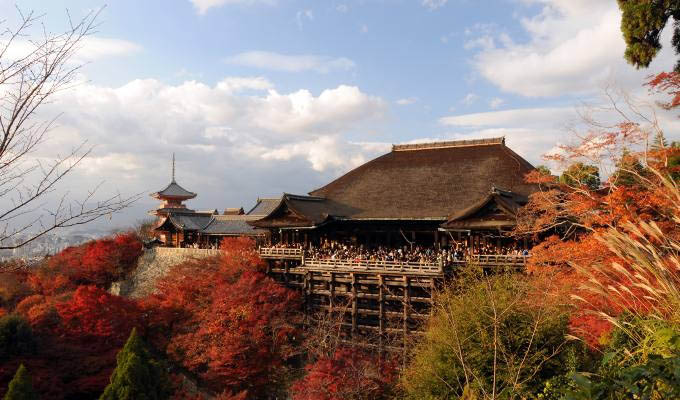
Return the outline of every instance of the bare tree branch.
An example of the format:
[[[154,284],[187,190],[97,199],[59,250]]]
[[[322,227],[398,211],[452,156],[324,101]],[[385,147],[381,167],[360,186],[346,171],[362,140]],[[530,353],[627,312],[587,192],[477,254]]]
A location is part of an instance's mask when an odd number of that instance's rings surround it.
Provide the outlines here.
[[[43,23],[44,15],[37,15],[33,11],[25,12],[17,8],[20,21],[16,27],[7,27],[0,31],[0,200],[0,249],[16,249],[58,229],[82,225],[112,214],[129,206],[140,197],[136,195],[126,197],[118,194],[97,200],[101,184],[92,189],[81,199],[72,199],[61,187],[65,177],[71,174],[92,151],[92,146],[84,142],[76,144],[66,155],[55,155],[51,160],[36,154],[52,132],[57,118],[43,119],[37,113],[40,108],[51,101],[55,94],[73,87],[82,65],[74,62],[73,57],[81,47],[85,38],[95,33],[97,26],[97,19],[102,9],[91,11],[78,21],[73,21],[67,11],[68,27],[65,31],[55,34],[49,33]],[[49,206],[52,202],[50,196],[58,198],[58,204]]]

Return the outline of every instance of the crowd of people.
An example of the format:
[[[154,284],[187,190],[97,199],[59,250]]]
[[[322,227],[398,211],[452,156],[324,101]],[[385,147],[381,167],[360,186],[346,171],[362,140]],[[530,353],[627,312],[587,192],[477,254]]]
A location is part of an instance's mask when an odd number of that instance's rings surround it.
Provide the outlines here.
[[[502,255],[529,256],[528,250],[515,246],[503,246],[499,247],[489,244],[484,244],[471,249],[466,242],[454,242],[446,246],[432,247],[417,245],[407,245],[399,247],[375,246],[371,247],[336,241],[324,240],[320,246],[310,244],[304,247],[302,244],[288,245],[280,243],[272,246],[279,248],[299,248],[303,250],[305,258],[316,259],[385,262],[436,263],[442,265],[449,265],[456,262],[463,261],[474,255]]]

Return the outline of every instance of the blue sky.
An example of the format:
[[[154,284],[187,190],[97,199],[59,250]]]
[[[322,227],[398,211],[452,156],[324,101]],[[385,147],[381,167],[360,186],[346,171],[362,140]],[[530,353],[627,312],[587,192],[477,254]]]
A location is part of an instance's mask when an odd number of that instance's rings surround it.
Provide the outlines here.
[[[596,102],[604,84],[615,85],[644,97],[640,84],[646,75],[673,67],[674,55],[665,49],[648,71],[637,71],[622,60],[623,44],[618,26],[620,16],[614,0],[159,0],[115,0],[102,9],[98,32],[85,43],[77,61],[85,61],[80,84],[41,111],[44,118],[62,113],[47,153],[86,140],[96,146],[92,156],[71,180],[78,192],[102,180],[109,189],[133,194],[161,189],[167,182],[170,153],[178,153],[178,182],[200,196],[190,204],[195,208],[250,207],[258,196],[274,196],[282,192],[305,193],[389,149],[391,143],[497,136],[505,135],[508,145],[535,164],[558,143],[570,140],[566,127],[579,117],[575,110],[584,102]],[[103,3],[76,1],[18,1],[19,9],[45,13],[44,24],[54,33],[65,25],[67,9],[76,18]],[[146,195],[135,208],[117,217],[113,224],[128,225],[155,205]],[[15,1],[0,0],[0,10],[10,26],[16,21]],[[664,123],[677,128],[670,116]]]

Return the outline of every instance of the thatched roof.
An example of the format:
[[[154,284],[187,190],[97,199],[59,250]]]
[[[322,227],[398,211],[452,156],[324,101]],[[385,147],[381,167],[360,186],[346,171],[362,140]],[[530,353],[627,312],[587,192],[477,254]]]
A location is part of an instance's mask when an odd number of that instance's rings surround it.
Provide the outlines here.
[[[361,220],[432,220],[444,222],[452,215],[471,207],[487,197],[490,187],[500,187],[526,197],[535,190],[535,186],[524,183],[524,176],[533,169],[532,165],[506,146],[503,138],[479,140],[397,145],[388,153],[364,164],[319,189],[310,192],[310,196],[285,196],[277,209],[255,224],[262,227],[293,226],[295,218],[283,224],[276,223],[276,213],[285,208],[287,213],[305,223],[319,224],[328,219]]]

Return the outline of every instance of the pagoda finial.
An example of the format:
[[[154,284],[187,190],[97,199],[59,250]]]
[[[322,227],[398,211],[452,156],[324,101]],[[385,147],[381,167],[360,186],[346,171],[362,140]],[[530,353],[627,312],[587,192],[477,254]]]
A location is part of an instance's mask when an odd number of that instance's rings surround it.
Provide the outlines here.
[[[175,182],[175,154],[173,151],[172,158],[172,182]]]

